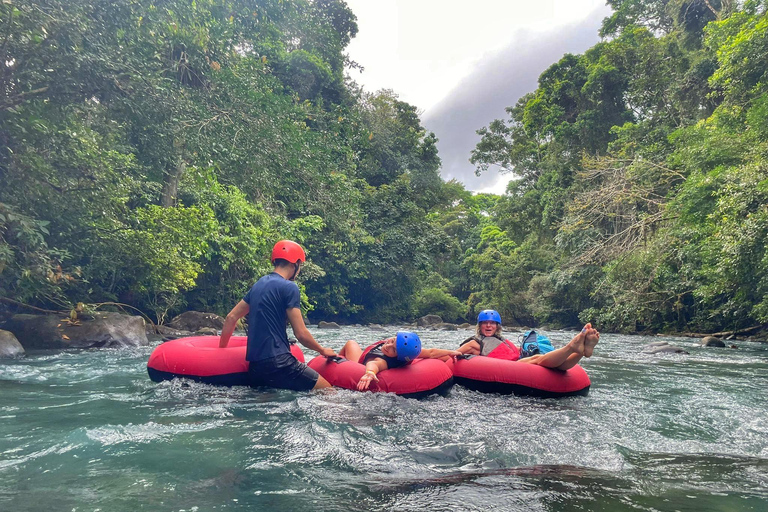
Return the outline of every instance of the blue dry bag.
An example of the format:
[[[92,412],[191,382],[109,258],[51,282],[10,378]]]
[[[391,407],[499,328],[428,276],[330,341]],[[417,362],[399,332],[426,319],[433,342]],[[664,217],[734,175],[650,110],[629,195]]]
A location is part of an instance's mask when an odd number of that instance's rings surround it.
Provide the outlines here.
[[[549,338],[545,335],[539,334],[534,330],[530,330],[525,332],[522,336],[521,349],[520,359],[537,354],[546,354],[554,349]]]

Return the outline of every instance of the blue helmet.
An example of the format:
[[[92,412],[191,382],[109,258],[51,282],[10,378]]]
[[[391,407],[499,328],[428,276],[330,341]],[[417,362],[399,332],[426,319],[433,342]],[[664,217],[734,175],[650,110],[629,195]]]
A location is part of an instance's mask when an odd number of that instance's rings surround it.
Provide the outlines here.
[[[488,320],[496,322],[501,324],[501,319],[500,315],[496,310],[487,309],[480,312],[478,316],[477,322],[478,324],[483,321],[488,321]]]
[[[419,336],[413,332],[403,331],[397,332],[396,341],[397,360],[409,362],[418,357],[421,351],[421,342]]]

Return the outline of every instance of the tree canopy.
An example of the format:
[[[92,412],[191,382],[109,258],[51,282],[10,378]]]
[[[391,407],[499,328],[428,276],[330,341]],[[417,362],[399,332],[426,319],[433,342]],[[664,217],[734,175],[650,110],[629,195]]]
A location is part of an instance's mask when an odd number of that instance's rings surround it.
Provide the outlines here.
[[[148,313],[159,322],[188,308],[225,313],[268,270],[271,244],[284,237],[304,244],[309,258],[300,280],[309,317],[347,321],[406,321],[433,312],[450,321],[473,320],[479,309],[498,308],[507,323],[571,326],[588,321],[613,330],[721,330],[768,322],[768,175],[768,25],[765,1],[687,0],[608,0],[613,10],[600,31],[604,39],[581,55],[565,55],[540,75],[538,86],[507,109],[508,118],[489,121],[470,157],[479,173],[500,170],[515,176],[504,196],[470,193],[458,182],[441,180],[436,136],[422,126],[417,109],[388,90],[366,92],[347,75],[355,66],[344,52],[358,31],[355,15],[342,0],[126,0],[119,2],[72,0],[5,0],[0,6],[0,300],[6,309],[28,306],[57,310],[119,302]]]

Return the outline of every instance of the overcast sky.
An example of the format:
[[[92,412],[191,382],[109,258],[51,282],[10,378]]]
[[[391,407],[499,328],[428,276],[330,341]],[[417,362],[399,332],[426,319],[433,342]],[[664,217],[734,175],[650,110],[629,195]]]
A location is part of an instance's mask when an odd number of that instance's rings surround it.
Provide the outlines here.
[[[351,71],[352,78],[371,92],[385,88],[394,90],[401,99],[420,108],[422,123],[437,135],[442,166],[441,175],[446,180],[454,178],[464,183],[468,190],[503,193],[510,176],[502,176],[494,169],[477,178],[468,159],[479,138],[475,132],[494,119],[507,117],[504,108],[515,104],[522,95],[536,89],[538,75],[566,53],[582,53],[599,41],[598,31],[601,21],[609,12],[603,0],[464,0],[345,0],[358,18],[359,32],[348,48],[350,57],[365,68],[362,73]]]

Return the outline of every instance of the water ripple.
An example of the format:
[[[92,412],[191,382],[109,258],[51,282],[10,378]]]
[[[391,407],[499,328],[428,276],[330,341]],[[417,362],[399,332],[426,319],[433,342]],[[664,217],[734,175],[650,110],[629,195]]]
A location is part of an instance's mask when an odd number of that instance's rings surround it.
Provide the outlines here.
[[[586,510],[764,510],[768,505],[768,405],[765,376],[768,346],[740,341],[738,349],[707,349],[688,338],[604,335],[593,358],[582,362],[593,383],[588,397],[545,400],[479,393],[455,386],[447,396],[413,400],[391,395],[345,391],[318,394],[216,387],[180,380],[153,384],[146,375],[146,362],[152,347],[32,354],[0,365],[0,509],[5,510],[245,510],[485,510],[581,511]],[[355,338],[364,343],[377,340],[382,334],[365,328],[346,327],[336,332],[313,330],[320,342],[338,349],[346,338]],[[424,345],[453,348],[468,332],[425,331]],[[691,355],[643,355],[644,346],[658,339],[684,347]],[[561,331],[549,333],[557,345],[566,342],[574,333]]]

